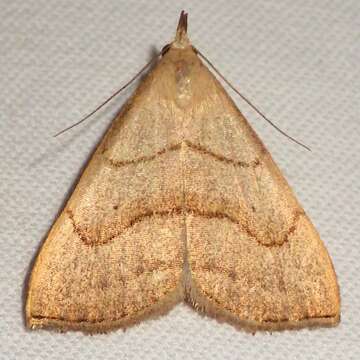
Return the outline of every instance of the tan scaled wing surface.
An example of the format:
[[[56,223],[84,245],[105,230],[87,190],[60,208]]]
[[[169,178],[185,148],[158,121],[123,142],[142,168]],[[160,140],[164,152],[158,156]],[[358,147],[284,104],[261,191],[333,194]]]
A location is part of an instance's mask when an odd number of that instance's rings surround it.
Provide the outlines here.
[[[193,101],[184,130],[186,147],[183,153],[185,204],[188,213],[186,221],[187,246],[188,286],[192,303],[212,315],[225,318],[239,325],[254,329],[276,329],[320,325],[333,325],[339,321],[340,307],[339,292],[336,277],[331,260],[318,234],[276,165],[262,143],[222,87],[205,66],[195,60],[185,60],[193,66],[188,83],[192,83]]]
[[[27,319],[30,326],[54,326],[99,331],[129,324],[148,314],[163,312],[185,295],[195,306],[217,317],[223,317],[237,324],[254,329],[275,329],[316,325],[332,325],[339,321],[339,295],[335,272],[323,243],[264,146],[218,82],[198,58],[185,33],[180,32],[177,39],[137,91],[113,125],[95,153],[64,210],[52,229],[40,252],[31,277],[27,307]]]
[[[146,78],[111,127],[94,154],[62,213],[53,226],[39,253],[30,280],[26,310],[27,322],[30,327],[44,327],[48,326],[89,331],[101,331],[131,324],[149,314],[163,312],[176,302],[183,298],[182,279],[184,252],[184,217],[182,212],[183,196],[182,169],[180,159],[182,132],[181,118],[174,103],[174,83],[168,80],[173,67],[164,57]]]

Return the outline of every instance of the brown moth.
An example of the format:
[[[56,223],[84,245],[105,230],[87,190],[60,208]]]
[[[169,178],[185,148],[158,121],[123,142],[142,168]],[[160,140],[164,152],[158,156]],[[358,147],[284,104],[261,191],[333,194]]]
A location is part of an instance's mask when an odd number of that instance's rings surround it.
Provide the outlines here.
[[[218,81],[199,59],[186,34],[186,14],[182,13],[175,38],[116,119],[95,152],[67,204],[52,228],[38,256],[30,278],[25,317],[30,328],[51,327],[97,332],[128,326],[149,316],[164,313],[179,301],[186,300],[196,308],[208,314],[252,331],[336,325],[340,318],[339,289],[330,257],[318,234],[263,144]]]

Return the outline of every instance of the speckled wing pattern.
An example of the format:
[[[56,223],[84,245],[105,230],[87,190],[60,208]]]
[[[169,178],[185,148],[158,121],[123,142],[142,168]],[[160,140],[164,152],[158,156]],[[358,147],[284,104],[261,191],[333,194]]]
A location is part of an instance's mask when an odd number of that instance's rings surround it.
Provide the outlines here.
[[[268,152],[219,83],[199,59],[184,32],[178,31],[177,39],[135,92],[98,147],[62,213],[53,226],[36,260],[29,285],[26,313],[29,327],[54,327],[94,332],[127,326],[147,316],[164,312],[177,302],[186,299],[197,308],[217,317],[225,318],[238,325],[252,329],[275,329],[316,325],[331,325],[339,322],[339,293],[335,274],[328,254],[316,231],[299,204]]]

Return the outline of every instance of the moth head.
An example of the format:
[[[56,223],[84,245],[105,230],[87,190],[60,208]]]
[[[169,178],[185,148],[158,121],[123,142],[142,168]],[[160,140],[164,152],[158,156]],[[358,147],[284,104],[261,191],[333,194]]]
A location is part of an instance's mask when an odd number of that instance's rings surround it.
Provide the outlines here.
[[[171,45],[174,47],[179,48],[185,48],[191,45],[187,35],[187,20],[188,14],[183,10],[180,15],[180,16],[176,32],[175,38]]]

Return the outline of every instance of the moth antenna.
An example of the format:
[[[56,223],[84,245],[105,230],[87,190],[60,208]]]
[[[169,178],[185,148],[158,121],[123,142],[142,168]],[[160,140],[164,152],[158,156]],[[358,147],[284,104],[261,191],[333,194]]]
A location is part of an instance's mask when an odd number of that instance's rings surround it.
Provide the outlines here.
[[[52,137],[56,137],[73,128],[80,124],[86,120],[98,111],[115,97],[132,83],[149,67],[159,58],[159,56],[164,54],[167,50],[167,46],[165,46],[162,51],[157,54],[146,64],[124,85],[114,93],[107,99],[96,108],[84,117],[77,122],[60,131],[54,135]]]
[[[290,140],[301,146],[306,149],[306,150],[311,151],[310,147],[307,146],[289,135],[284,131],[280,128],[268,118],[266,117],[264,113],[259,110],[253,103],[237,90],[220,72],[205,55],[202,54],[199,50],[194,47],[193,46],[194,51],[209,65],[222,80],[234,91],[253,109],[265,120],[274,128],[279,132]]]

